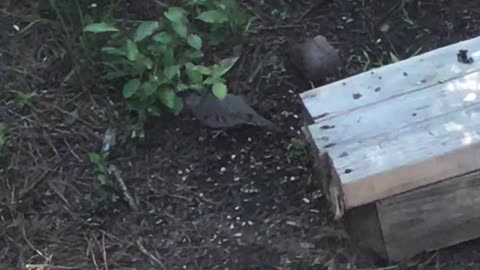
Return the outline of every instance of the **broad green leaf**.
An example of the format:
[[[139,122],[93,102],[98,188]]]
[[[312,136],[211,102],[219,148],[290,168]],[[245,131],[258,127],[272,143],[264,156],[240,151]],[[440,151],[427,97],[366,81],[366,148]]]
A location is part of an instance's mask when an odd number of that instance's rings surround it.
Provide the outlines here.
[[[202,12],[197,18],[202,21],[208,23],[221,23],[228,22],[228,17],[222,12],[218,10],[211,10],[203,12]]]
[[[148,69],[152,69],[153,67],[153,61],[149,58],[141,54],[140,55],[138,58],[138,61],[140,61],[142,65]]]
[[[207,78],[203,83],[209,85],[213,85],[217,83],[224,83],[225,80],[221,77],[211,76]]]
[[[96,23],[88,25],[84,28],[84,31],[87,32],[97,33],[112,32],[117,32],[120,30],[115,27],[106,23],[102,22],[103,23]]]
[[[159,29],[159,22],[155,21],[148,21],[140,24],[135,33],[134,40],[136,42],[142,41],[143,40],[147,37],[151,35],[156,31]]]
[[[185,91],[189,89],[188,85],[186,85],[182,83],[178,84],[176,88],[177,92],[180,92]]]
[[[210,75],[212,74],[212,70],[208,67],[203,66],[199,65],[195,67],[199,70],[199,71],[201,74],[206,75]]]
[[[193,48],[199,50],[201,50],[202,46],[202,41],[201,37],[195,34],[190,34],[187,39],[188,44]]]
[[[183,100],[180,97],[176,96],[175,95],[174,103],[174,107],[173,105],[172,112],[176,115],[177,115],[183,110],[184,106]]]
[[[212,91],[215,96],[219,99],[223,99],[226,97],[227,93],[227,87],[224,83],[220,82],[216,82],[212,87]]]
[[[188,77],[191,82],[195,84],[200,83],[203,81],[203,76],[202,74],[197,67],[191,63],[187,63],[185,66],[185,70]]]
[[[127,58],[131,61],[135,61],[137,58],[139,54],[139,51],[137,46],[133,41],[129,40],[127,40],[126,48],[127,50]]]
[[[187,26],[184,22],[180,22],[176,23],[172,23],[172,26],[174,30],[179,36],[183,38],[187,38],[188,31]]]
[[[164,44],[169,44],[172,40],[172,36],[169,34],[165,32],[162,32],[155,35],[154,35],[152,39],[157,42]]]
[[[123,94],[124,98],[128,98],[133,96],[138,89],[140,88],[141,82],[137,79],[134,79],[130,80],[124,85],[123,90]]]
[[[101,49],[102,52],[107,54],[121,56],[125,56],[125,52],[120,49],[111,47],[105,47]]]
[[[167,79],[171,80],[172,79],[179,73],[179,66],[177,65],[171,65],[173,66],[166,67],[163,72]]]
[[[184,23],[186,19],[186,15],[185,17],[186,12],[184,9],[177,7],[170,7],[164,14],[165,17],[169,20],[174,23]]]
[[[238,57],[234,57],[232,58],[228,58],[220,61],[217,68],[214,71],[214,76],[216,76],[220,77],[224,75],[234,66],[238,59]]]
[[[196,91],[200,91],[199,92],[203,90],[204,88],[203,84],[193,84],[189,86],[189,89],[192,89]]]
[[[157,84],[151,81],[146,81],[148,82],[143,83],[141,87],[145,96],[149,96],[153,95],[156,91],[158,87]]]
[[[175,107],[175,99],[176,95],[174,91],[171,89],[162,89],[164,90],[160,91],[159,96],[161,101],[167,108],[172,109]]]
[[[172,27],[177,34],[182,38],[186,38],[188,33],[187,25],[187,21],[186,12],[184,9],[177,7],[170,7],[164,14],[164,15],[171,23]]]

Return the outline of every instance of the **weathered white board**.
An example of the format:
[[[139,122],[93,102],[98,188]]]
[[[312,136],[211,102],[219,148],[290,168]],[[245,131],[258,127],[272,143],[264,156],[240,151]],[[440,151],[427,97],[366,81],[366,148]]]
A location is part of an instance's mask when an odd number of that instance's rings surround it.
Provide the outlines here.
[[[416,123],[362,140],[334,146],[328,149],[328,154],[340,179],[344,202],[346,209],[362,205],[406,191],[476,170],[480,167],[480,103],[466,109],[455,111],[428,121]]]
[[[480,72],[474,72],[463,77],[445,82],[410,94],[397,96],[376,104],[361,107],[354,111],[331,118],[310,126],[309,130],[319,149],[323,146],[331,146],[323,149],[324,151],[333,149],[337,146],[342,147],[344,145],[355,141],[361,144],[361,141],[395,129],[404,127],[416,123],[424,122],[439,116],[476,105],[480,103]]]
[[[396,97],[425,89],[480,70],[480,37],[441,48],[411,58],[370,71],[314,89],[300,95],[308,113],[315,122],[321,122],[338,115],[351,112],[360,108]],[[457,62],[457,54],[459,50],[468,50],[470,55],[475,61],[471,64],[465,64]]]

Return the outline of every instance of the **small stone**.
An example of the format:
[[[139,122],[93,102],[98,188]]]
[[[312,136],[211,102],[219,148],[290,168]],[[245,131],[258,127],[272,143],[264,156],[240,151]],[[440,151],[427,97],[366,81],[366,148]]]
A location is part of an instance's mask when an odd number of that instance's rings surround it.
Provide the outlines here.
[[[315,37],[307,39],[302,43],[294,43],[291,45],[290,58],[296,67],[305,75],[307,79],[313,82],[318,82],[323,80],[327,77],[336,73],[341,64],[341,59],[337,51],[324,36],[319,35]]]

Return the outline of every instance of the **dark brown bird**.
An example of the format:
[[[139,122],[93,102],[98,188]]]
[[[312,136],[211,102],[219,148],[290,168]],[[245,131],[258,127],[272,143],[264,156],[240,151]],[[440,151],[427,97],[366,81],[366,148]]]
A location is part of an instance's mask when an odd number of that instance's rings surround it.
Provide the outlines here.
[[[236,127],[243,125],[248,125],[264,127],[277,131],[280,129],[269,120],[266,119],[257,113],[246,101],[244,97],[231,94],[227,94],[225,98],[221,100],[211,94],[201,95],[190,93],[184,96],[185,106],[191,110],[195,117],[208,127],[216,129],[224,129]]]

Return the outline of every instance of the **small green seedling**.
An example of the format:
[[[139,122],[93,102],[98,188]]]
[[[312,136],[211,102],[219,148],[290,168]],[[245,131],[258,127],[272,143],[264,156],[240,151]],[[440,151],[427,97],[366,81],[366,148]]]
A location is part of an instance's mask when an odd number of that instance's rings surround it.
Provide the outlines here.
[[[108,176],[107,160],[109,153],[107,152],[104,152],[100,153],[90,153],[89,156],[89,160],[91,165],[95,171],[97,175],[97,180],[101,187],[106,186],[107,184],[107,174]]]
[[[305,155],[307,152],[307,143],[303,140],[296,138],[292,138],[287,148],[288,157],[289,161],[296,159],[298,159]]]
[[[5,153],[7,150],[7,132],[6,127],[4,123],[0,122],[0,156],[5,154]]]
[[[11,91],[14,95],[14,97],[13,101],[16,107],[22,109],[27,106],[31,106],[34,99],[38,97],[39,96],[37,92],[35,91],[33,91],[25,93],[20,91],[13,90]]]

